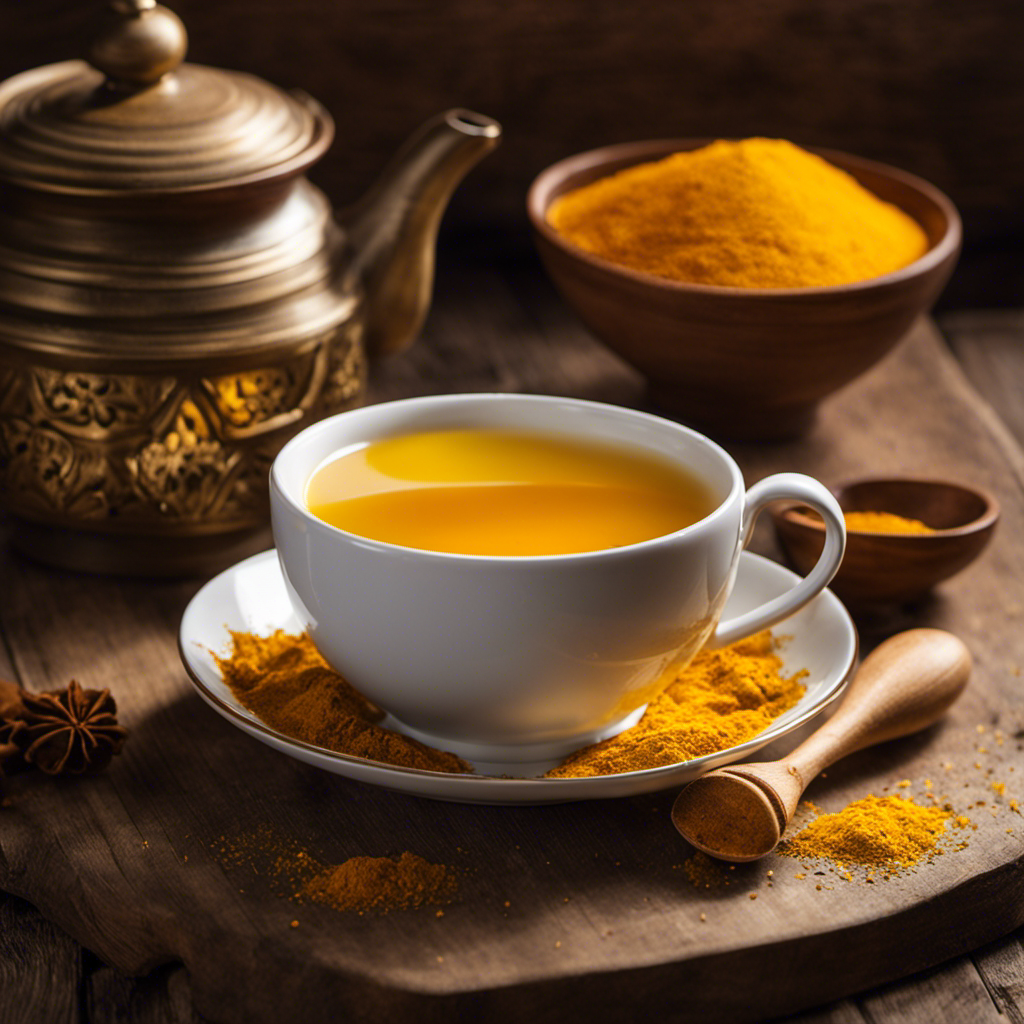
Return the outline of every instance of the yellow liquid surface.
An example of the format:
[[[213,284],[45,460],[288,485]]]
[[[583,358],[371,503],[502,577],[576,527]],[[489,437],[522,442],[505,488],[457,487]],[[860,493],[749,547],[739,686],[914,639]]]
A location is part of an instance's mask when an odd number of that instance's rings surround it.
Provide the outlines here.
[[[716,505],[708,488],[698,478],[658,457],[627,449],[526,433],[485,430],[447,430],[396,436],[343,453],[317,470],[307,486],[306,500],[310,512],[329,524],[358,535],[403,546],[452,553],[499,556],[529,556],[585,552],[628,545],[671,533],[706,517]]]

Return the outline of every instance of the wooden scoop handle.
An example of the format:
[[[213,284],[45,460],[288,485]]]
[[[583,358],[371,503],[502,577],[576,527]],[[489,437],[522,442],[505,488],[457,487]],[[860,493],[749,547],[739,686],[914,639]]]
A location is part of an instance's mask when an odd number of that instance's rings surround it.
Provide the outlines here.
[[[844,756],[871,745],[913,733],[935,723],[962,692],[971,671],[971,655],[959,638],[938,629],[915,629],[897,635],[884,642],[862,663],[837,713],[786,758],[780,761],[737,765],[708,773],[681,793],[673,810],[673,819],[684,836],[706,852],[732,860],[751,860],[770,852],[795,811],[804,789],[817,774]]]
[[[883,643],[864,660],[836,714],[779,764],[786,764],[788,774],[801,777],[800,790],[790,806],[787,800],[787,822],[806,785],[823,770],[840,759],[860,749],[916,732],[933,724],[944,714],[964,689],[971,671],[972,659],[967,647],[953,634],[933,629],[914,629],[894,636]]]

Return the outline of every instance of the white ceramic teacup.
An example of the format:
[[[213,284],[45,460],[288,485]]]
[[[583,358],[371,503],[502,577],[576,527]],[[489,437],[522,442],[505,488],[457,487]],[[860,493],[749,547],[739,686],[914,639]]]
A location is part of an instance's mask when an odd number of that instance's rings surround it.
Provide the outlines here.
[[[286,584],[298,616],[326,660],[358,689],[426,743],[477,761],[514,764],[556,758],[627,728],[639,719],[667,667],[685,663],[706,643],[725,644],[770,626],[802,607],[825,587],[840,564],[846,539],[842,511],[825,486],[807,476],[786,473],[766,478],[746,491],[738,465],[720,446],[684,426],[629,409],[573,399],[510,394],[472,394],[416,398],[349,411],[310,426],[282,448],[270,471],[273,532]],[[594,552],[530,557],[488,557],[411,549],[350,534],[313,517],[305,503],[305,488],[314,471],[341,448],[398,434],[427,430],[475,427],[520,430],[635,447],[682,465],[709,486],[718,501],[712,514],[685,529],[641,543]],[[757,513],[770,501],[795,498],[820,512],[826,524],[826,542],[820,560],[808,576],[787,593],[736,619],[718,621]]]

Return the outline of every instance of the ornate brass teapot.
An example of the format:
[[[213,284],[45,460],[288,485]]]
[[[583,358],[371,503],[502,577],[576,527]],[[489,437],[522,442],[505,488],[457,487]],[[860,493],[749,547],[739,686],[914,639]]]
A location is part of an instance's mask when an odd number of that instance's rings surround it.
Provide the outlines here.
[[[153,0],[116,0],[87,63],[73,60],[27,71],[0,85],[0,495],[14,522],[13,543],[39,559],[83,570],[163,574],[204,572],[237,556],[267,522],[267,467],[284,441],[311,420],[358,404],[365,384],[365,354],[399,351],[415,338],[430,302],[437,225],[454,186],[500,138],[499,124],[469,111],[451,110],[431,120],[407,143],[370,193],[336,222],[324,196],[302,175],[331,145],[334,123],[319,104],[250,76],[184,63],[187,38],[179,18]]]

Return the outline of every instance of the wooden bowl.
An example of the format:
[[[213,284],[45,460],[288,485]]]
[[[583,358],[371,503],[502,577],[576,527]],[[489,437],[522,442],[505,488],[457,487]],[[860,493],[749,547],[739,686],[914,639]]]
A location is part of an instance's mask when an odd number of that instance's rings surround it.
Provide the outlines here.
[[[916,318],[931,307],[953,269],[961,243],[961,220],[949,199],[923,180],[881,164],[825,149],[814,151],[849,173],[878,196],[897,205],[922,225],[931,247],[919,260],[891,274],[848,285],[794,289],[749,289],[681,283],[628,269],[580,250],[551,227],[546,216],[550,204],[562,194],[627,167],[705,145],[711,140],[682,139],[639,142],[605,147],[564,159],[540,173],[529,191],[527,206],[540,256],[556,286],[592,332],[647,376],[653,401],[720,436],[756,439],[793,437],[811,425],[819,401],[871,367],[904,336]]]
[[[990,540],[1000,513],[996,499],[984,490],[946,481],[893,478],[860,480],[839,487],[834,492],[844,512],[881,511],[919,520],[935,530],[926,534],[884,534],[848,530],[845,558],[830,586],[841,599],[852,606],[907,601],[921,596],[937,583],[959,572],[977,557]],[[802,506],[789,506],[772,512],[778,539],[797,571],[807,572],[816,562],[824,541],[824,525]]]

